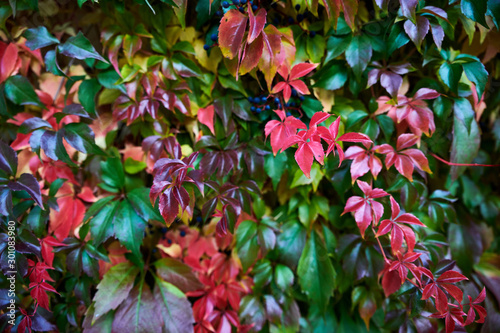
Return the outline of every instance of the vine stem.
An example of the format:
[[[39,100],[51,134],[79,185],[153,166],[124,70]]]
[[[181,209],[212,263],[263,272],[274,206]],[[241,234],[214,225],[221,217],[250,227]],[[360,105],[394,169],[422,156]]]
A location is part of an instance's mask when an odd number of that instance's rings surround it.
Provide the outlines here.
[[[492,167],[500,167],[500,164],[496,164],[492,165],[488,164],[484,164],[470,163],[472,164],[457,163],[449,162],[445,160],[437,155],[431,152],[430,153],[431,155],[438,160],[448,165],[453,166],[473,166]]]

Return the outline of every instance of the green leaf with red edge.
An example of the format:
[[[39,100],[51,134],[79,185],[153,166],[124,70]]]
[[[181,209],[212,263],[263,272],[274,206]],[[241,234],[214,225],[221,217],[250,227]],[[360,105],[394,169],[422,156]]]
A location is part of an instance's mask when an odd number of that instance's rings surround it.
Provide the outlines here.
[[[221,50],[224,57],[231,59],[235,58],[238,55],[241,48],[244,35],[245,34],[248,20],[248,18],[237,10],[231,9],[225,14],[221,20],[221,23],[219,27],[219,45]]]
[[[115,310],[128,296],[134,285],[134,281],[140,270],[135,266],[128,262],[124,262],[111,267],[97,286],[97,291],[93,299],[94,303],[94,310],[93,321],[95,321],[111,310]]]

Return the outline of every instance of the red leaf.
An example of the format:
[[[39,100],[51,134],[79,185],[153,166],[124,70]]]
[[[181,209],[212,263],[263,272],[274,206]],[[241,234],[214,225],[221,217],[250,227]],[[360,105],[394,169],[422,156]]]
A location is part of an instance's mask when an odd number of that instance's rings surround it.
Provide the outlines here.
[[[325,112],[316,112],[311,119],[310,123],[310,127],[316,126],[324,121],[330,117],[330,114],[329,114]]]
[[[160,197],[159,206],[160,212],[166,223],[168,227],[173,223],[179,212],[179,204],[172,193],[171,188],[163,193]]]
[[[459,282],[464,280],[468,280],[465,276],[455,271],[451,270],[443,273],[440,276],[436,281],[436,282],[441,283],[454,283]]]
[[[18,63],[18,49],[15,43],[9,43],[5,49],[0,61],[0,83],[4,82],[8,77],[12,75]]]
[[[252,43],[260,34],[265,26],[267,13],[265,9],[261,9],[257,11],[257,15],[254,15],[253,11],[251,7],[252,6],[248,6],[249,24],[249,29],[247,41],[248,43]]]
[[[299,63],[292,68],[290,73],[289,80],[291,81],[301,77],[305,76],[315,69],[318,65],[319,64],[303,63]]]
[[[243,75],[249,72],[258,65],[259,62],[262,57],[264,45],[264,40],[261,34],[251,43],[246,44],[241,63],[239,73]]]
[[[211,105],[205,108],[200,108],[198,111],[198,118],[199,122],[207,126],[214,135],[215,135],[214,122],[214,107],[215,106]]]
[[[400,277],[397,271],[389,271],[387,270],[382,279],[382,285],[386,297],[399,290],[403,282]]]
[[[271,145],[275,156],[280,149],[287,149],[283,148],[288,138],[293,136],[297,133],[297,129],[307,129],[306,125],[303,122],[292,116],[286,117],[284,111],[280,110],[275,110],[276,114],[281,118],[281,122],[276,120],[272,120],[267,123],[265,127],[265,131],[266,137],[271,135]]]
[[[305,83],[299,80],[295,80],[290,82],[290,86],[294,87],[299,93],[303,95],[307,95],[311,93],[310,92]]]
[[[231,9],[225,14],[221,20],[219,28],[219,45],[223,55],[227,58],[232,59],[239,53],[243,39],[246,29],[248,18],[237,10],[235,9]]]

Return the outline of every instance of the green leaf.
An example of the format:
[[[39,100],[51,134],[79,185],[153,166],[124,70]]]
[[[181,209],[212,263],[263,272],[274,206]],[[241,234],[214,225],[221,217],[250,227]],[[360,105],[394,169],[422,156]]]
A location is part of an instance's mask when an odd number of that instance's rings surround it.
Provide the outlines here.
[[[185,56],[180,53],[176,53],[171,57],[174,70],[181,76],[186,77],[194,76],[198,76],[202,75],[201,69],[197,66],[195,62],[190,59],[186,58]]]
[[[470,19],[481,24],[486,28],[488,28],[488,25],[485,19],[487,8],[487,1],[467,0],[461,0],[461,10],[464,15]]]
[[[5,82],[5,93],[6,97],[14,103],[18,105],[33,105],[38,106],[43,108],[44,106],[39,99],[33,88],[33,87],[27,78],[23,76],[19,75],[15,75],[8,78]]]
[[[286,290],[293,285],[294,280],[294,276],[293,272],[290,268],[286,266],[281,264],[277,264],[275,268],[274,279],[276,283],[276,284],[280,289],[284,291]]]
[[[281,179],[283,174],[287,168],[287,163],[288,159],[286,153],[281,153],[274,156],[271,154],[269,154],[264,157],[265,161],[264,165],[264,169],[269,177],[270,177],[272,181],[273,187],[276,190],[278,184]]]
[[[126,173],[132,174],[136,174],[140,172],[146,168],[147,164],[144,162],[135,160],[130,157],[128,157],[124,164],[124,168]]]
[[[280,260],[287,265],[292,268],[296,267],[306,242],[306,230],[300,222],[296,221],[291,221],[284,224],[281,228],[281,234],[277,238],[277,246],[279,254]]]
[[[195,275],[190,267],[183,263],[179,261],[172,258],[162,258],[154,263],[156,270],[158,276],[165,281],[170,283],[174,285],[178,288],[183,292],[195,291],[203,288],[203,286]]]
[[[259,247],[257,240],[257,224],[252,221],[247,220],[242,222],[238,227],[236,231],[236,249],[241,261],[244,272],[254,263],[257,258]]]
[[[192,332],[193,330],[194,319],[191,304],[187,298],[178,288],[171,284],[160,279],[156,278],[156,284],[154,290],[154,295],[158,311],[163,322],[163,328],[162,332]],[[154,332],[158,330],[158,328],[154,331],[146,331],[149,332]]]
[[[301,287],[310,300],[316,303],[321,311],[325,311],[334,288],[336,274],[331,262],[325,246],[317,234],[313,231],[310,236],[308,241],[300,258],[297,270],[298,280]]]
[[[488,5],[488,10],[487,14],[491,16],[495,25],[499,30],[500,28],[500,1],[496,0],[488,0],[487,7]]]
[[[352,35],[345,36],[330,36],[327,41],[326,50],[327,48],[326,57],[323,64],[325,64],[339,56],[346,51],[347,48],[350,44],[352,39]]]
[[[445,62],[439,67],[439,75],[442,81],[449,87],[452,92],[457,93],[458,91],[458,84],[460,80],[462,73],[462,67],[457,64],[452,64]]]
[[[117,209],[116,217],[114,221],[114,230],[116,238],[129,250],[138,257],[140,257],[140,248],[144,235],[144,231],[146,226],[146,222],[136,214],[132,206],[128,200],[122,201]]]
[[[97,117],[95,106],[95,98],[100,90],[101,86],[96,78],[88,80],[84,80],[80,85],[78,91],[78,98],[80,103],[89,114],[93,117]]]
[[[46,27],[42,26],[38,26],[40,27],[28,29],[24,31],[23,35],[26,39],[26,46],[32,50],[36,50],[47,46],[55,44],[59,44],[59,40],[49,33]]]
[[[58,46],[59,51],[60,53],[69,57],[78,59],[83,60],[90,58],[96,59],[106,63],[108,62],[100,55],[97,52],[88,39],[80,31],[76,36],[68,38],[68,40],[63,44]]]
[[[105,161],[101,161],[100,163],[102,171],[101,176],[105,184],[111,187],[116,189],[120,189],[124,187],[125,183],[125,176],[124,172],[123,167],[119,158],[113,157],[114,158],[109,158]]]
[[[113,226],[113,221],[119,201],[108,202],[114,197],[108,197],[103,199],[102,199],[92,205],[87,213],[88,215],[91,209],[97,210],[94,216],[90,222],[90,228],[91,234],[93,238],[93,245],[98,246],[109,238],[114,235]]]
[[[475,114],[469,101],[464,98],[460,98],[455,101],[454,109],[453,132],[453,136],[450,161],[453,163],[471,163],[478,153],[480,144],[480,133],[478,125],[475,118]],[[452,181],[456,180],[465,170],[465,167],[459,166],[452,166],[450,171]]]
[[[124,262],[111,267],[97,286],[97,291],[93,299],[95,306],[93,321],[97,320],[109,311],[117,308],[128,297],[129,293],[133,287],[135,278],[139,272],[139,268],[133,265],[129,262]]]
[[[323,36],[317,34],[314,37],[310,38],[312,37],[307,38],[306,47],[307,54],[308,54],[311,62],[314,63],[320,63],[325,53],[326,45],[325,40]]]
[[[329,90],[336,90],[342,88],[345,84],[347,80],[348,76],[347,70],[345,65],[337,64],[332,64],[323,68],[319,71],[320,75],[318,75],[317,80],[314,86],[317,87]]]
[[[462,67],[468,79],[475,84],[479,100],[480,99],[485,89],[488,78],[488,73],[485,68],[485,67],[481,62],[477,61],[472,61],[474,62],[470,62],[462,64]]]
[[[150,188],[142,187],[141,188],[137,188],[127,193],[127,197],[135,211],[140,217],[146,221],[154,220],[159,221],[163,221],[163,219],[158,210],[158,209],[152,206],[149,197]]]
[[[367,66],[372,56],[372,49],[370,41],[368,37],[364,35],[358,35],[353,37],[351,42],[345,53],[346,59],[349,65],[352,69],[356,77],[360,78]]]
[[[266,259],[262,259],[253,267],[252,272],[254,275],[254,282],[255,288],[259,288],[259,289],[265,286],[269,283],[271,282],[272,276],[272,268],[271,263],[270,261]]]
[[[46,69],[55,75],[60,76],[66,76],[66,75],[61,69],[57,61],[57,55],[56,50],[49,50],[45,55],[44,59],[46,67]]]

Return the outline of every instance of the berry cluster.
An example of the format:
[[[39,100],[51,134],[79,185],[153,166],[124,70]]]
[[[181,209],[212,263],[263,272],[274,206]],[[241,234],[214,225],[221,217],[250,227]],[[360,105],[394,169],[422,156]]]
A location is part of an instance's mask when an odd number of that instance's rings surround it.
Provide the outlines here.
[[[268,98],[264,95],[263,95],[259,97],[248,97],[248,101],[253,104],[250,109],[253,112],[260,113],[264,110],[271,110],[271,106],[267,103]]]

